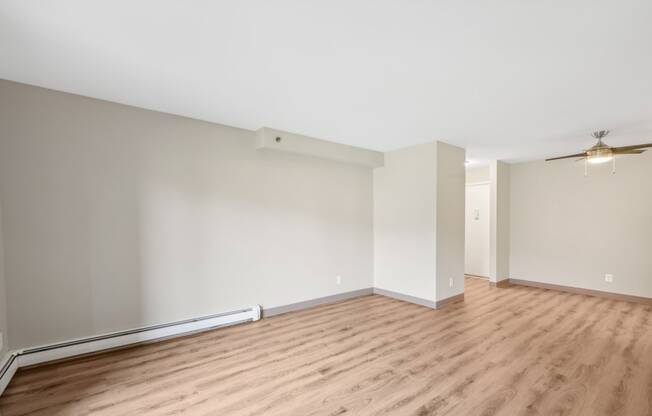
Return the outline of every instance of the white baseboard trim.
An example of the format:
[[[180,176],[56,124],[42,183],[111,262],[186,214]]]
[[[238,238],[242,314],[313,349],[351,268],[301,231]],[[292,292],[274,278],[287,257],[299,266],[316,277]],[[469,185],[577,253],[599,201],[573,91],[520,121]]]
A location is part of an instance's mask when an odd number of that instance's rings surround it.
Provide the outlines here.
[[[160,340],[242,323],[259,320],[261,316],[261,308],[257,305],[250,308],[180,321],[138,328],[90,337],[77,339],[64,342],[19,350],[8,354],[0,371],[0,393],[1,395],[18,368],[89,354],[145,342]]]
[[[399,300],[435,309],[438,307],[435,301],[433,301],[417,297],[400,293],[385,289],[377,288],[373,288],[373,293],[393,298]]]

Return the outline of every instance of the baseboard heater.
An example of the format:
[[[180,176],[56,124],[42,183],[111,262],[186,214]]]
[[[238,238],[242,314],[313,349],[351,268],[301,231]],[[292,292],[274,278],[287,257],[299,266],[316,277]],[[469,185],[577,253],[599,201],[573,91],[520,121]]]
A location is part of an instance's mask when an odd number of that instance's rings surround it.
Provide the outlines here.
[[[250,308],[168,323],[143,327],[95,336],[83,338],[37,347],[23,349],[9,353],[0,371],[0,395],[4,391],[11,378],[19,367],[24,367],[81,355],[149,341],[157,340],[253,321],[261,319],[261,307],[257,305]]]
[[[9,383],[11,379],[17,370],[18,366],[17,358],[17,354],[15,352],[7,355],[4,360],[4,363],[0,369],[0,395],[2,394]]]

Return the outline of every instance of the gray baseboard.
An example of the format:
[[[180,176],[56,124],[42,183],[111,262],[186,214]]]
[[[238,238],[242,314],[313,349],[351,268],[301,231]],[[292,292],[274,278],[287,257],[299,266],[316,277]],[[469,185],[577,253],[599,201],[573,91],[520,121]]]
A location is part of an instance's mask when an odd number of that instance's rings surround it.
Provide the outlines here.
[[[629,295],[611,292],[608,292],[591,289],[580,288],[533,281],[509,278],[509,283],[513,285],[518,285],[565,292],[576,294],[601,297],[617,300],[639,303],[647,305],[652,305],[652,298]]]
[[[375,292],[373,288],[366,288],[357,290],[308,300],[291,304],[268,308],[263,308],[263,317],[265,318],[289,312],[301,310],[321,305],[363,296],[371,295]]]
[[[373,293],[393,298],[399,300],[404,301],[431,308],[435,310],[437,306],[435,301],[425,299],[388,290],[379,288],[373,288]]]
[[[358,290],[352,291],[324,297],[312,299],[296,303],[269,308],[263,308],[263,318],[306,309],[317,306],[368,295],[376,294],[434,309],[441,307],[452,302],[464,300],[464,294],[455,295],[453,297],[437,301],[437,302],[380,288],[365,288]]]
[[[496,282],[490,281],[489,283],[491,287],[504,288],[511,286],[510,279],[504,279]]]
[[[444,299],[438,300],[436,303],[436,308],[440,308],[450,303],[452,303],[460,301],[464,301],[464,293],[461,293]]]

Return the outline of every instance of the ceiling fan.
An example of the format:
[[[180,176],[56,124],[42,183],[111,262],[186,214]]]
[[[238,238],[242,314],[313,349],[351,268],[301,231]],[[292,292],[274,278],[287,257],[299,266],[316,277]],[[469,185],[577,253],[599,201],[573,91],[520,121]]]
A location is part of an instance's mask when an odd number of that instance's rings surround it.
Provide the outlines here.
[[[613,164],[612,173],[615,173],[615,155],[636,154],[640,154],[646,151],[646,148],[652,147],[652,143],[618,147],[612,147],[604,143],[602,139],[609,134],[609,130],[601,130],[592,133],[592,136],[598,141],[595,145],[583,152],[574,154],[546,159],[546,161],[550,161],[569,158],[580,158],[576,161],[585,161],[585,175],[588,175],[587,163],[594,164],[598,164],[612,161]]]

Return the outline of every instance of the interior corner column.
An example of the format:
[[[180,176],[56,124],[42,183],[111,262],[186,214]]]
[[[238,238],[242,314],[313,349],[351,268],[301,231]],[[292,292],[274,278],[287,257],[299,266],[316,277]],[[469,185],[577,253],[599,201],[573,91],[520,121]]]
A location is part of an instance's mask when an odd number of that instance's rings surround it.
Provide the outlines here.
[[[464,293],[465,239],[465,189],[466,183],[465,164],[465,149],[437,141],[437,168],[436,243],[436,297],[438,306],[449,301],[462,298]]]
[[[490,177],[491,181],[490,202],[491,219],[490,222],[490,281],[495,284],[509,278],[510,224],[509,225],[510,212],[510,187],[509,183],[510,173],[509,165],[501,161],[495,160],[490,163]]]

